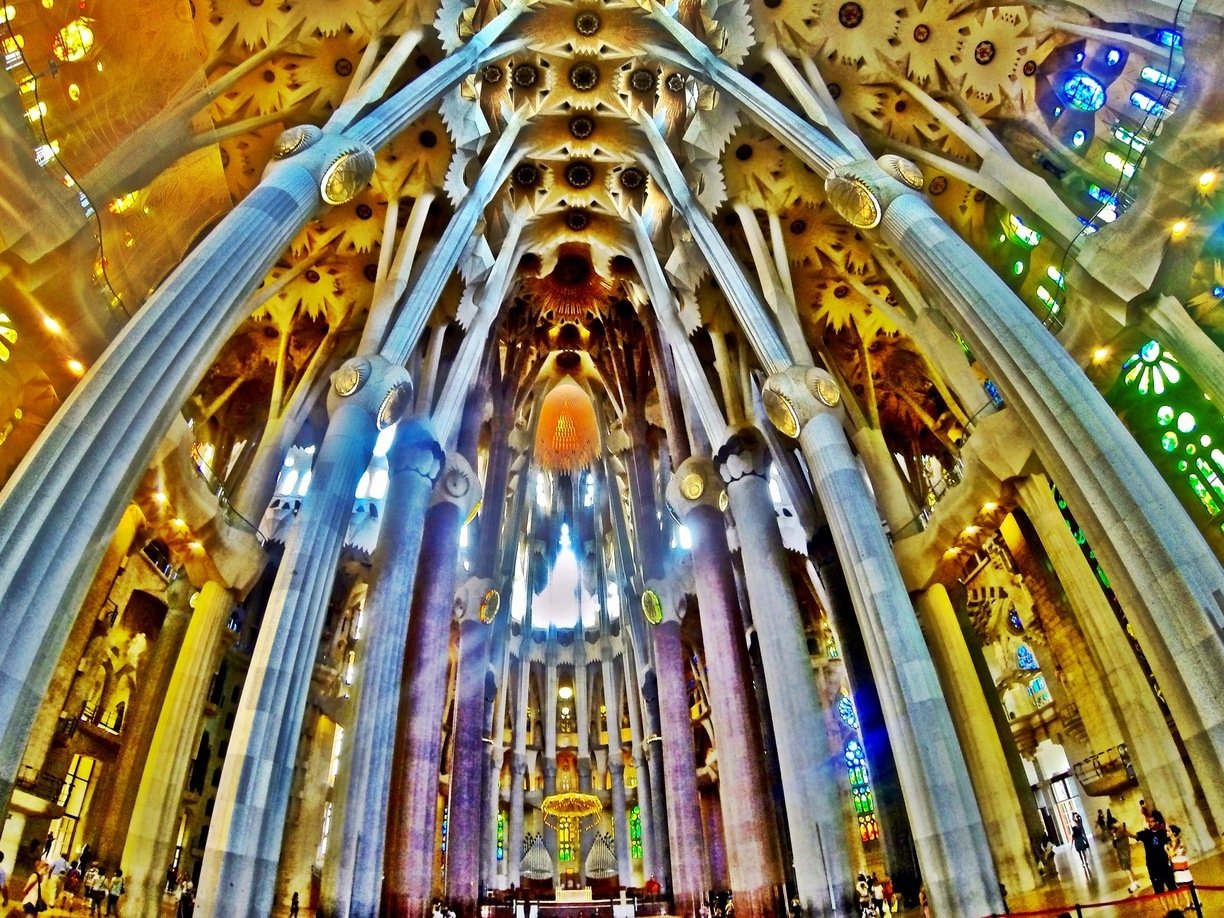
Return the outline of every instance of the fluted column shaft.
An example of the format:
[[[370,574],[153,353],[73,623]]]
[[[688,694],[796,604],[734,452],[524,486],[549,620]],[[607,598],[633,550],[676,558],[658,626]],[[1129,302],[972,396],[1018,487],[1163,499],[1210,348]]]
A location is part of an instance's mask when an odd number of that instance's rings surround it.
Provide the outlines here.
[[[116,860],[123,849],[140,784],[135,778],[143,773],[169,685],[192,615],[189,601],[194,589],[181,571],[179,576],[167,589],[165,617],[142,664],[133,694],[125,711],[120,749],[112,768],[105,769],[95,793],[108,802],[99,830],[97,848],[99,857],[107,861]]]
[[[743,566],[769,698],[799,896],[805,908],[820,915],[841,913],[850,900],[854,884],[848,854],[841,842],[842,818],[837,792],[837,777],[827,744],[812,740],[823,736],[822,708],[808,651],[804,625],[793,586],[768,485],[769,456],[767,443],[754,429],[740,429],[717,454],[743,556]]]
[[[710,692],[711,715],[718,752],[720,797],[732,886],[737,895],[737,914],[764,915],[775,907],[774,896],[782,880],[781,857],[764,762],[764,752],[730,555],[723,518],[714,502],[722,484],[709,460],[688,459],[678,468],[668,489],[668,499],[692,534],[692,557]]]
[[[0,603],[11,612],[0,618],[0,645],[8,648],[0,683],[0,808],[6,807],[31,725],[75,618],[59,610],[80,608],[100,556],[93,547],[107,543],[146,468],[147,459],[196,384],[201,372],[249,311],[245,299],[320,202],[313,174],[287,162],[235,207],[132,318],[64,404],[0,495]]]
[[[1192,783],[1149,684],[1128,639],[1058,507],[1048,480],[1042,475],[1032,475],[1018,483],[1017,492],[1021,504],[1048,555],[1074,613],[1085,634],[1087,644],[1105,680],[1127,747],[1148,796],[1171,820],[1176,813],[1190,844],[1202,852],[1215,844],[1203,821]]]
[[[459,506],[450,500],[438,501],[428,510],[424,529],[430,535],[421,552],[409,626],[400,701],[400,720],[395,745],[387,833],[385,914],[402,918],[415,918],[428,913],[433,887],[442,721],[447,695],[450,632],[455,593],[458,535],[464,519]]]
[[[487,696],[492,687],[488,674],[489,626],[482,623],[469,611],[459,626],[459,645],[456,683],[454,756],[450,779],[449,831],[447,857],[447,900],[462,918],[470,918],[475,914],[480,890],[480,837],[482,813],[481,769],[473,766],[484,756],[482,739],[486,707],[494,701]],[[486,817],[496,821],[497,814],[495,810]]]
[[[686,656],[680,636],[680,622],[671,614],[652,630],[655,653],[658,700],[662,734],[664,780],[667,784],[666,815],[670,839],[672,891],[677,915],[695,915],[705,893],[711,886],[710,870],[703,838],[703,825],[696,780],[694,743],[687,687]]]
[[[1026,835],[1025,820],[991,713],[983,693],[946,589],[938,583],[918,596],[916,604],[929,645],[943,675],[942,685],[959,737],[1000,878],[1011,892],[1034,889],[1038,879],[1033,865],[1032,846]]]
[[[388,455],[389,485],[363,613],[367,648],[362,670],[351,742],[350,767],[340,844],[334,907],[336,914],[350,918],[371,918],[379,913],[386,845],[387,801],[390,790],[392,761],[411,605],[428,504],[445,457],[429,426],[418,419],[400,424]]]
[[[127,882],[125,914],[144,918],[158,915],[165,883],[165,865],[170,862],[179,803],[187,770],[196,748],[198,725],[203,712],[207,688],[224,646],[219,639],[234,604],[233,596],[219,584],[209,580],[198,594],[167,688],[138,789],[121,860]]]
[[[203,864],[198,899],[204,915],[234,909],[262,915],[270,910],[286,810],[306,699],[329,598],[358,480],[370,461],[378,432],[377,417],[391,423],[399,419],[397,410],[383,416],[383,408],[402,401],[410,386],[406,372],[374,357],[351,360],[333,376],[333,391],[329,400],[330,422],[314,464],[311,487],[287,542],[263,619],[231,735]],[[350,388],[350,371],[359,365],[366,370]]]
[[[836,414],[828,410],[800,410],[799,440],[818,497],[825,510],[858,617],[898,765],[906,806],[929,896],[939,914],[984,914],[1001,910],[998,886],[984,829],[961,749],[927,648],[878,515]],[[805,397],[798,391],[787,390],[796,405]],[[766,386],[772,389],[779,378],[771,377]],[[807,370],[805,379],[820,371]]]
[[[880,236],[907,261],[998,383],[1030,433],[1038,456],[1059,482],[1107,572],[1159,680],[1201,781],[1206,801],[1217,821],[1224,821],[1224,682],[1217,677],[1224,668],[1224,612],[1217,598],[1224,593],[1224,569],[1166,483],[1073,359],[978,256],[914,194],[901,194],[885,209]]]
[[[607,767],[609,772],[611,788],[611,803],[619,878],[622,885],[628,885],[630,870],[626,800],[624,781],[624,756],[621,738],[621,719],[620,688],[617,677],[611,644],[605,633],[602,655],[602,668],[604,687],[605,724],[607,735]],[[601,588],[605,585],[600,574]]]

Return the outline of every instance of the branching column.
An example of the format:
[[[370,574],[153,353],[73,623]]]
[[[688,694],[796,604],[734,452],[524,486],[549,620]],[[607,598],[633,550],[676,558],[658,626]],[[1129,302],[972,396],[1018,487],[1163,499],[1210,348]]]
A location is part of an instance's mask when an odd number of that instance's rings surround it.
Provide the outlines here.
[[[385,899],[382,914],[402,918],[415,918],[427,914],[433,891],[435,836],[437,823],[441,734],[449,674],[449,647],[455,592],[459,530],[479,497],[480,485],[466,458],[450,453],[425,520],[424,531],[430,536],[421,549],[409,623],[399,704],[400,715],[395,744],[388,804]]]
[[[355,720],[351,734],[350,768],[340,846],[335,913],[348,918],[371,918],[378,914],[382,886],[388,798],[409,615],[428,504],[446,458],[427,423],[417,419],[400,424],[388,455],[389,483],[364,611],[367,653],[362,665]]]
[[[710,688],[711,715],[718,749],[720,796],[732,885],[737,897],[736,913],[754,918],[772,913],[777,908],[776,896],[782,877],[776,824],[773,819],[761,737],[725,527],[719,504],[724,489],[711,461],[689,458],[680,465],[668,486],[667,501],[692,533],[694,572]]]
[[[942,914],[988,914],[1002,909],[994,866],[963,755],[931,659],[888,541],[878,522],[878,510],[864,482],[835,410],[841,396],[828,373],[810,368],[795,367],[767,379],[762,397],[769,417],[784,433],[798,438],[846,575],[899,767],[900,777],[924,879],[935,910]]]
[[[329,597],[357,483],[369,463],[380,425],[395,423],[412,390],[407,373],[376,356],[349,360],[334,374],[329,402],[330,423],[314,464],[311,487],[285,549],[259,633],[230,740],[206,850],[198,896],[203,915],[236,910],[264,915],[270,911],[285,814],[305,703]]]
[[[822,710],[808,651],[804,624],[792,583],[768,483],[770,457],[766,440],[753,428],[739,428],[717,454],[716,460],[727,487],[731,512],[739,537],[744,571],[769,697],[799,894],[805,908],[821,915],[840,913],[850,900],[853,883],[848,853],[842,843],[842,818],[837,792],[837,779],[828,745],[812,739],[824,736]]]

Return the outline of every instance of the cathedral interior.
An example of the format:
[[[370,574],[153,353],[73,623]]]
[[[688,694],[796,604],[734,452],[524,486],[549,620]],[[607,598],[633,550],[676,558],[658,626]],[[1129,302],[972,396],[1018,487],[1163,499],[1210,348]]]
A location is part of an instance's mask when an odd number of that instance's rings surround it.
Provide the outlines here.
[[[1221,0],[668,0],[0,0],[0,156],[0,634],[0,848],[15,892],[39,859],[90,857],[125,876],[124,916],[163,915],[178,877],[190,878],[199,915],[374,915],[424,917],[440,899],[465,918],[522,903],[635,902],[627,914],[782,916],[857,915],[856,876],[887,875],[900,903],[940,916],[993,916],[1024,895],[1060,895],[1041,840],[1064,850],[1101,809],[1142,830],[1141,805],[1178,823],[1193,862],[1219,854],[1224,815],[1224,183]]]

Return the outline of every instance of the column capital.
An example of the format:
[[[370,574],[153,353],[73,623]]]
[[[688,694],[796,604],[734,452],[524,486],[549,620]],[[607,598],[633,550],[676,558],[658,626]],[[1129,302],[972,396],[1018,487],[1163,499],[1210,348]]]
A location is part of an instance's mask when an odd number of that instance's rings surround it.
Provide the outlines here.
[[[389,470],[392,475],[411,473],[427,480],[431,489],[435,485],[444,468],[446,457],[445,452],[439,444],[432,427],[426,419],[415,417],[400,423],[387,456]]]
[[[749,425],[741,425],[735,429],[715,455],[714,461],[724,481],[729,485],[749,476],[756,476],[767,480],[772,459],[767,442],[761,432]]]
[[[813,367],[795,365],[771,375],[765,382],[762,392],[762,400],[767,416],[778,430],[789,437],[797,438],[805,426],[816,416],[836,409],[841,400],[841,392],[830,374],[824,370]]]
[[[457,507],[461,520],[467,520],[479,504],[482,494],[481,486],[477,475],[466,458],[460,453],[446,453],[445,465],[431,499],[431,506],[449,503]]]
[[[683,522],[692,511],[701,506],[708,506],[720,512],[726,507],[726,496],[722,480],[710,459],[695,457],[689,457],[677,468],[667,486],[666,497],[669,506]]]
[[[915,192],[923,187],[924,178],[920,169],[912,162],[894,154],[885,154],[877,160],[864,159],[834,168],[825,180],[826,194],[833,209],[849,223],[859,229],[872,229],[878,226],[890,204],[900,196]]]
[[[280,168],[282,163],[306,169],[316,181],[321,202],[329,206],[349,202],[368,185],[373,176],[376,161],[373,149],[363,141],[347,137],[341,133],[323,130],[313,125],[304,125],[286,129],[274,140],[272,170]]]
[[[500,593],[495,589],[493,579],[488,577],[469,576],[456,590],[454,610],[456,620],[461,623],[471,623],[490,624],[497,614],[501,600]]]
[[[694,591],[691,562],[688,562],[687,566],[677,565],[677,569],[665,578],[652,578],[646,582],[646,590],[655,594],[660,604],[659,621],[651,624],[660,624],[664,622],[679,622],[683,619],[686,609],[686,593]],[[644,599],[643,612],[646,604]]]
[[[378,354],[353,357],[344,362],[331,376],[327,405],[329,416],[334,416],[341,408],[354,406],[366,412],[374,421],[380,431],[398,422],[411,401],[413,386],[410,376],[403,367],[393,364]]]

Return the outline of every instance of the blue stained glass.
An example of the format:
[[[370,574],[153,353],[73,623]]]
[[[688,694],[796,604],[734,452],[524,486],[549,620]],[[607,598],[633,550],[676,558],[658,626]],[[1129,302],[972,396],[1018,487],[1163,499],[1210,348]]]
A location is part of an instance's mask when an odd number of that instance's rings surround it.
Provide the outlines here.
[[[1008,622],[1010,626],[1017,634],[1024,630],[1024,626],[1017,610],[1013,606],[1008,615]]]
[[[1102,108],[1106,100],[1105,90],[1100,82],[1088,74],[1081,71],[1074,74],[1063,83],[1063,91],[1069,104],[1074,108],[1087,112],[1094,112]]]
[[[850,697],[843,693],[838,700],[838,713],[842,720],[850,729],[855,730],[859,729],[859,723]]]
[[[1017,663],[1019,667],[1024,670],[1037,670],[1039,667],[1031,650],[1027,645],[1021,644],[1017,651]]]

